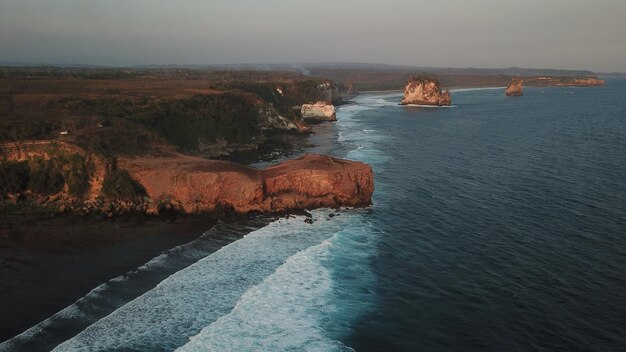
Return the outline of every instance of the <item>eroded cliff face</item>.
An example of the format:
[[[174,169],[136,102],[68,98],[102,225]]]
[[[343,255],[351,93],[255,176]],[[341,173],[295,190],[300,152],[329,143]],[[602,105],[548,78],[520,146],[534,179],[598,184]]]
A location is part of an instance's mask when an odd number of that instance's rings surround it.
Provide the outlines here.
[[[318,88],[321,100],[329,104],[340,104],[342,101],[342,97],[340,92],[338,88],[334,82],[330,81],[331,82],[319,83]]]
[[[262,130],[266,129],[275,130],[283,130],[292,131],[299,130],[298,126],[295,121],[290,120],[290,119],[283,116],[270,105],[268,104],[261,104],[258,111],[259,113],[259,125]]]
[[[505,91],[505,95],[508,96],[522,96],[523,94],[523,87],[522,89],[523,80],[520,78],[513,78],[510,83],[507,87]]]
[[[441,90],[439,81],[435,79],[420,77],[415,77],[408,80],[404,93],[401,105],[413,104],[422,105],[449,106],[451,102],[449,91],[443,92]]]
[[[308,122],[336,121],[336,111],[334,106],[322,101],[320,101],[314,104],[303,104],[301,108],[301,114],[303,119]]]
[[[120,164],[140,183],[145,187],[148,195],[155,203],[166,202],[187,213],[217,212],[226,210],[243,214],[251,212],[278,212],[325,207],[352,206],[369,206],[374,187],[372,169],[366,164],[319,155],[306,155],[298,159],[281,163],[263,170],[259,170],[230,162],[209,160],[181,155],[173,158],[146,158],[121,160]]]

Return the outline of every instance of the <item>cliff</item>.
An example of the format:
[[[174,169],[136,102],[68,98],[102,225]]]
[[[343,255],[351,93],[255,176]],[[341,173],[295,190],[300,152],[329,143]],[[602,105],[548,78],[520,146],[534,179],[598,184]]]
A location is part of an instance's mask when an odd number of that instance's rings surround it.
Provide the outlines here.
[[[442,93],[439,81],[436,79],[421,77],[412,77],[406,84],[401,105],[413,104],[422,105],[449,106],[451,102],[449,91]]]
[[[520,78],[513,78],[510,83],[507,87],[505,91],[505,95],[508,96],[522,96],[523,94],[523,87],[522,89],[523,80]]]
[[[327,81],[329,82],[320,83],[317,87],[320,93],[321,100],[329,104],[338,104],[342,103],[342,97],[338,87],[333,81]]]
[[[308,155],[261,170],[235,163],[170,153],[164,157],[131,157],[107,159],[96,158],[93,154],[77,154],[71,144],[69,150],[53,151],[38,145],[25,147],[30,149],[28,157],[21,153],[4,153],[7,158],[0,162],[0,201],[18,202],[23,201],[37,207],[80,214],[101,213],[111,217],[118,214],[139,213],[157,214],[172,209],[185,213],[212,213],[231,212],[242,214],[253,212],[275,213],[324,207],[355,206],[366,206],[370,204],[373,190],[373,170],[365,164],[319,155]],[[32,177],[44,171],[49,179],[58,174],[60,183],[37,185]],[[17,180],[11,183],[1,182],[8,179]],[[5,150],[15,150],[14,146],[7,146]]]
[[[320,101],[314,104],[303,104],[301,108],[301,114],[303,119],[307,122],[336,121],[336,114],[335,107],[332,105],[322,101]]]
[[[366,206],[370,204],[374,186],[372,169],[365,164],[319,155],[306,155],[298,159],[285,162],[260,170],[225,161],[218,161],[180,155],[175,157],[165,158],[145,158],[120,160],[120,165],[129,172],[132,177],[144,186],[147,194],[155,203],[165,202],[186,213],[194,213],[228,211],[244,214],[250,212],[278,212],[325,207],[352,206]],[[153,212],[157,209],[152,205]]]

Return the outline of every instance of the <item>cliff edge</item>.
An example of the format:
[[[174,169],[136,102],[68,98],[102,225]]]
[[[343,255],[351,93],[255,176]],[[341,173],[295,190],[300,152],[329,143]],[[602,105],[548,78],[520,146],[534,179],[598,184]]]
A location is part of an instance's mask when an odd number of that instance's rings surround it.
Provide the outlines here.
[[[211,213],[225,211],[241,214],[252,212],[263,212],[272,213],[326,207],[353,206],[357,207],[370,205],[374,186],[372,169],[366,164],[319,155],[309,154],[294,160],[287,161],[261,170],[226,161],[218,161],[180,155],[168,158],[143,158],[120,160],[120,166],[127,170],[131,176],[145,188],[147,195],[154,204],[167,203],[186,213]]]
[[[443,92],[440,87],[440,82],[436,79],[421,77],[414,77],[409,79],[405,87],[404,94],[401,104],[404,105],[410,104],[421,105],[448,106],[451,104],[451,100],[449,91]]]

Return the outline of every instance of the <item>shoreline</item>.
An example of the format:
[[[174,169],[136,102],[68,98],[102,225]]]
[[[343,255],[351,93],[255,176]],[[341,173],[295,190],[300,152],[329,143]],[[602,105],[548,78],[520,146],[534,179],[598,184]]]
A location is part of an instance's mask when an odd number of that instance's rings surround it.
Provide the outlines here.
[[[112,221],[102,221],[91,218],[67,217],[31,224],[28,235],[30,240],[20,245],[0,249],[0,301],[4,303],[0,308],[0,315],[4,318],[0,327],[0,342],[12,338],[70,305],[99,285],[142,265],[163,251],[194,240],[215,225],[215,219],[191,218],[167,221],[129,217]]]
[[[155,216],[140,214],[117,215],[111,218],[100,215],[60,214],[43,211],[32,214],[0,214],[2,221],[0,228],[0,300],[3,304],[0,309],[3,320],[0,324],[0,344],[12,339],[71,305],[94,289],[114,278],[136,269],[165,251],[195,240],[211,229],[219,221],[216,214],[167,214]],[[284,135],[258,150],[233,154],[225,159],[247,165],[273,162],[301,155],[310,143],[309,135]],[[291,214],[306,214],[294,211],[287,213],[248,215],[234,215],[218,218],[229,223],[240,224],[259,216],[270,219]]]

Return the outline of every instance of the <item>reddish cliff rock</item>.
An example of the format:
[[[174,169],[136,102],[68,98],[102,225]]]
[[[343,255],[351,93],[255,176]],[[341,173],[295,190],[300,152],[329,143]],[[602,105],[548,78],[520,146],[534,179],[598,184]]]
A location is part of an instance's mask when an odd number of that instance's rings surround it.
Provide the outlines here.
[[[605,81],[596,77],[588,77],[586,78],[575,78],[570,84],[570,86],[577,86],[581,87],[592,86],[603,86],[605,85]]]
[[[403,99],[401,104],[404,105],[410,104],[423,105],[448,106],[451,104],[451,100],[449,90],[442,94],[439,81],[436,79],[421,77],[413,77],[408,81],[404,91]]]
[[[523,94],[523,87],[522,89],[523,80],[520,78],[512,78],[511,82],[507,87],[505,91],[505,95],[508,96],[522,96]]]
[[[180,155],[175,157],[161,158],[148,158],[121,160],[120,166],[128,170],[132,177],[144,186],[149,197],[155,202],[166,201],[171,203],[188,213],[213,212],[227,209],[236,213],[261,212],[277,212],[324,207],[349,206],[366,206],[370,204],[374,186],[372,170],[369,166],[358,162],[343,160],[321,155],[306,155],[298,159],[284,162],[263,170],[259,170],[230,162],[210,160]]]
[[[302,118],[306,121],[315,122],[332,121],[336,121],[336,113],[335,108],[332,104],[328,104],[322,101],[318,101],[317,103],[313,104],[303,104],[301,108],[301,112]]]

